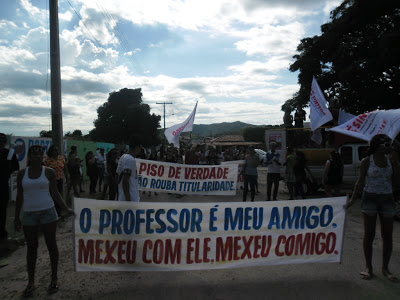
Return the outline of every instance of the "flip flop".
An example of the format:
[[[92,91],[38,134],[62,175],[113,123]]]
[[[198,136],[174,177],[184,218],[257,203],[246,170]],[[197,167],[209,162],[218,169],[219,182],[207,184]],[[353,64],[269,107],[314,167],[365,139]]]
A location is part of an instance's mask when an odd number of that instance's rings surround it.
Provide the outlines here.
[[[51,283],[48,288],[47,290],[49,294],[53,294],[57,292],[58,290],[58,285],[55,283]]]
[[[398,278],[389,272],[387,271],[383,271],[383,274],[389,281],[394,282],[398,282]]]
[[[371,273],[367,271],[363,271],[365,272],[360,272],[360,275],[362,279],[366,280],[370,280],[372,277],[372,273]]]
[[[34,292],[35,287],[31,285],[28,285],[25,290],[24,289],[23,296],[24,298],[28,298],[32,296],[33,294],[33,290]]]

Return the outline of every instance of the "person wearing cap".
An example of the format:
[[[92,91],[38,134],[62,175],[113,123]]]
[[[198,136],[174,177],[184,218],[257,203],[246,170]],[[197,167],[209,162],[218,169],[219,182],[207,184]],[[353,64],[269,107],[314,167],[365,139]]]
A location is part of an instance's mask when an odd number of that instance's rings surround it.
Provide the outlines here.
[[[35,274],[36,262],[38,254],[39,232],[39,228],[41,228],[49,252],[51,271],[51,282],[48,288],[48,293],[54,293],[58,291],[57,275],[59,255],[56,239],[56,232],[58,216],[54,203],[56,203],[71,216],[72,211],[65,203],[57,188],[56,174],[53,169],[43,166],[44,148],[39,145],[34,145],[29,148],[28,153],[29,166],[19,171],[17,177],[17,196],[15,210],[14,226],[16,231],[19,231],[22,227],[27,246],[27,256],[28,285],[23,294],[24,298],[32,296],[35,286]],[[23,212],[22,220],[20,217],[21,209]]]
[[[9,180],[12,173],[19,170],[19,165],[18,160],[15,154],[13,149],[8,149],[4,147],[7,143],[7,137],[4,133],[0,133],[0,240],[8,239],[8,233],[6,229],[7,209],[8,204],[9,200]]]

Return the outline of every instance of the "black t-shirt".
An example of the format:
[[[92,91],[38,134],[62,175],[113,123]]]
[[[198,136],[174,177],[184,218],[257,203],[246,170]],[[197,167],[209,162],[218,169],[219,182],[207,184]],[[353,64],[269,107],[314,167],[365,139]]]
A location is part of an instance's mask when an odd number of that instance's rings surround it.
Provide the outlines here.
[[[7,160],[7,158],[9,153],[9,149],[5,148],[0,153],[0,182],[8,182],[9,179],[12,172],[20,170],[19,169],[19,165],[18,160],[14,152],[11,160]]]
[[[306,113],[304,110],[299,110],[301,111],[296,111],[294,115],[294,120],[296,129],[297,128],[303,128],[303,123]]]
[[[330,185],[336,185],[342,183],[342,168],[343,166],[339,163],[335,163],[334,161],[330,160],[330,168],[327,177],[327,184]]]

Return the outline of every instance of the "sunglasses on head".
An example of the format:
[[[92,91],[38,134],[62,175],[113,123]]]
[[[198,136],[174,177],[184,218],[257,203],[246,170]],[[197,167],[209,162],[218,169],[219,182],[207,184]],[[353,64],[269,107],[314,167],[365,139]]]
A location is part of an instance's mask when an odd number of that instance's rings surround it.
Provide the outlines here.
[[[31,147],[29,152],[32,153],[44,153],[44,149],[42,147],[38,146],[34,147]]]
[[[390,148],[392,145],[392,143],[390,142],[387,142],[380,144],[386,148]]]

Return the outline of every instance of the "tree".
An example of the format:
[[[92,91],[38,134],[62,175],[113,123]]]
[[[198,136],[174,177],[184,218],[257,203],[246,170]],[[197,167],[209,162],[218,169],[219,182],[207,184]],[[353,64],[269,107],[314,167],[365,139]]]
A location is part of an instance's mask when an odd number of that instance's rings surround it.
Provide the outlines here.
[[[110,93],[107,101],[97,109],[98,117],[94,122],[95,128],[89,133],[95,141],[100,141],[127,144],[131,135],[136,134],[142,137],[144,145],[155,145],[159,143],[159,139],[157,130],[160,126],[161,116],[150,113],[150,106],[142,103],[142,96],[141,89],[130,89],[124,88],[117,92]]]
[[[67,137],[82,138],[83,136],[82,131],[77,129],[72,132],[72,134],[69,130],[67,133],[66,132],[64,136]]]
[[[341,5],[331,12],[331,18],[330,22],[321,26],[322,35],[302,39],[297,49],[299,54],[294,56],[295,61],[289,68],[291,72],[299,71],[298,80],[301,89],[281,107],[283,111],[286,106],[293,108],[299,104],[303,106],[308,106],[312,77],[315,76],[329,103],[337,100],[340,107],[346,111],[354,114],[358,114],[376,109],[388,109],[399,108],[400,82],[400,31],[400,2],[391,0],[374,1],[370,0],[345,0]]]
[[[282,126],[278,125],[270,125],[266,126],[247,127],[243,129],[243,137],[245,141],[254,142],[264,143],[265,141],[265,131],[268,129],[275,129],[282,128]]]
[[[40,136],[40,137],[51,138],[52,138],[52,130],[47,131],[43,130],[39,132]]]

